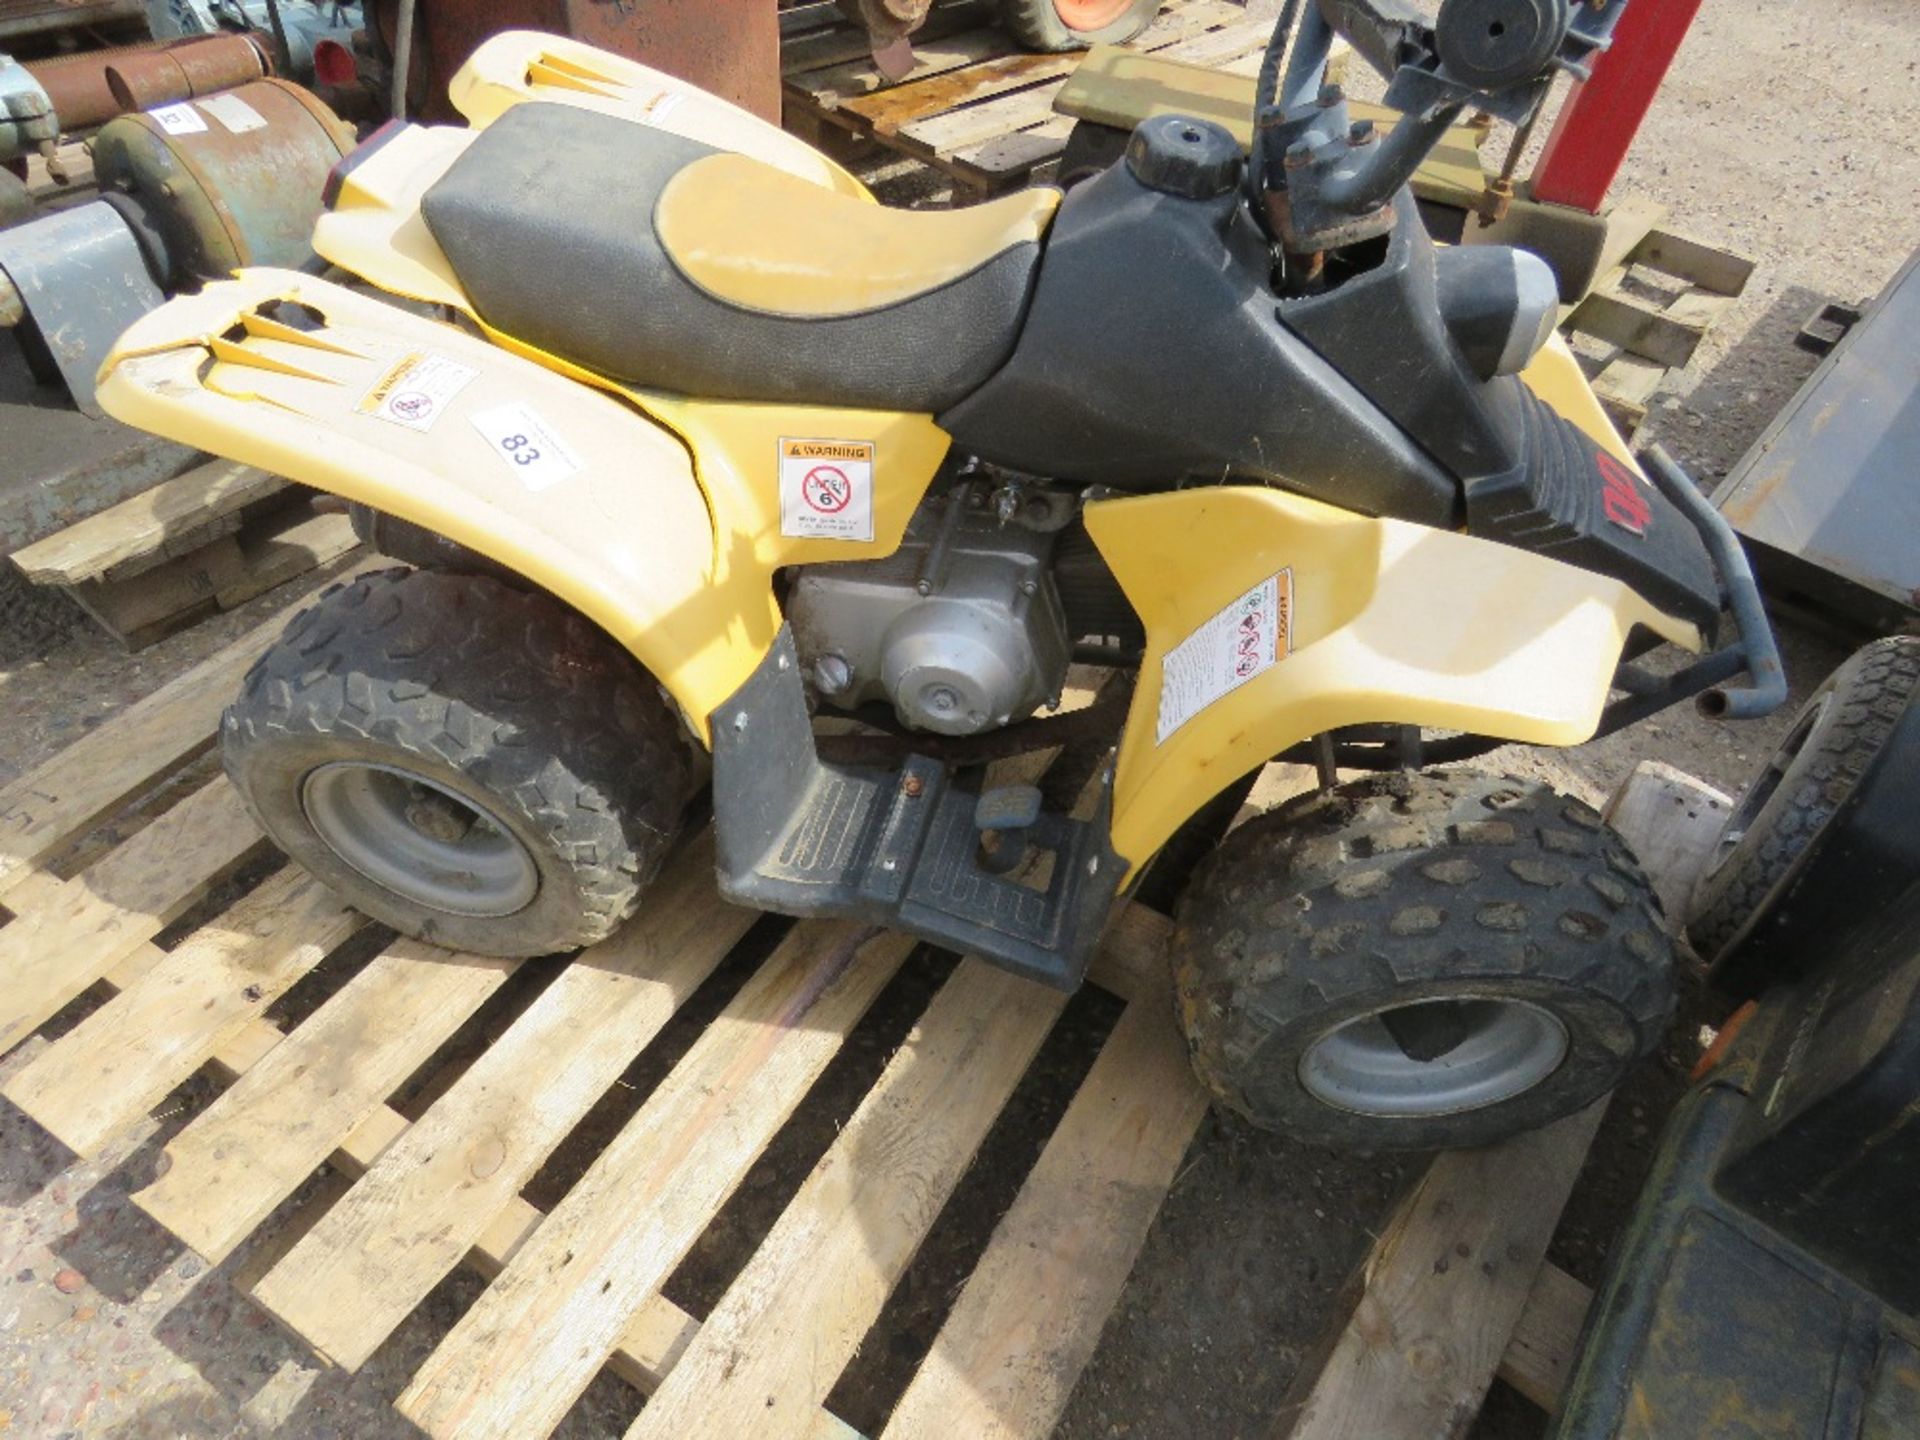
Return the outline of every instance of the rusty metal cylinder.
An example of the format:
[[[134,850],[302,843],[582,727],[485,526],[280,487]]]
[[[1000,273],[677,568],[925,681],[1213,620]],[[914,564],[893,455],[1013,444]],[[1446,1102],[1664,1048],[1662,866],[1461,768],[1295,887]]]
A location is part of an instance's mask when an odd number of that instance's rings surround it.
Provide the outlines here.
[[[121,56],[106,67],[106,83],[123,112],[147,109],[240,86],[273,73],[266,48],[252,35],[198,37],[158,51]]]
[[[224,34],[120,47],[25,63],[49,96],[63,131],[70,132],[101,125],[124,112],[211,93],[272,74],[268,49],[252,35]],[[128,90],[139,99],[117,97],[111,76],[117,71],[129,78]]]
[[[212,95],[123,116],[104,126],[92,146],[96,178],[104,195],[119,195],[142,217],[151,248],[162,250],[172,283],[217,278],[245,265],[300,266],[312,260],[310,238],[327,172],[354,144],[354,132],[313,94],[279,79],[265,79]]]

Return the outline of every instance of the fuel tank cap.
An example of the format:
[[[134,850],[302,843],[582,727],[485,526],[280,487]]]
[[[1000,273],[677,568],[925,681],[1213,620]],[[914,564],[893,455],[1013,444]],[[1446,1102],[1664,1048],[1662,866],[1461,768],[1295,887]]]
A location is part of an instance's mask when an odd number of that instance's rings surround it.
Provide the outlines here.
[[[1151,118],[1135,127],[1126,152],[1128,168],[1141,185],[1192,200],[1212,199],[1229,192],[1239,183],[1242,160],[1240,146],[1228,131],[1216,123],[1171,113]]]

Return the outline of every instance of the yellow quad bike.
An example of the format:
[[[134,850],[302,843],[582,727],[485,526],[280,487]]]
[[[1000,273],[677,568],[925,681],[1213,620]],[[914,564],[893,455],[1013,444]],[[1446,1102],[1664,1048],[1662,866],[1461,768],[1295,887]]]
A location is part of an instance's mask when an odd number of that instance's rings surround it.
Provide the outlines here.
[[[1516,741],[1566,746],[1752,669],[1765,686],[1712,692],[1736,715],[1776,701],[1778,660],[1732,536],[1681,475],[1648,483],[1558,343],[1544,267],[1504,247],[1435,249],[1420,227],[1404,180],[1448,115],[1507,93],[1463,84],[1436,59],[1417,78],[1445,92],[1383,140],[1347,125],[1338,93],[1317,88],[1328,26],[1316,12],[1301,26],[1283,94],[1250,161],[1217,126],[1170,117],[1141,125],[1124,160],[1066,193],[1038,188],[962,210],[894,212],[802,143],[666,76],[552,36],[507,33],[479,50],[452,86],[471,128],[390,127],[342,162],[314,246],[365,286],[257,269],[162,307],[120,338],[98,392],[119,419],[345,496],[379,550],[412,566],[353,579],[300,616],[249,676],[221,730],[227,772],[271,838],[370,915],[414,936],[477,952],[532,955],[596,942],[635,910],[710,771],[719,888],[742,905],[893,926],[1065,989],[1078,984],[1103,928],[1159,855],[1211,846],[1266,761],[1319,760],[1323,790],[1228,833],[1180,899],[1175,950],[1181,1013],[1204,1081],[1254,1121],[1365,1148],[1478,1143],[1581,1107],[1654,1045],[1671,1006],[1670,951],[1644,875],[1593,812],[1534,783],[1426,769]],[[1097,720],[1098,763],[1081,809],[984,778],[989,760],[1085,739]],[[1661,680],[1622,658],[1662,640],[1698,650],[1731,599],[1740,642]],[[1075,661],[1115,673],[1093,710],[1054,714]],[[1541,66],[1575,51],[1584,3]]]

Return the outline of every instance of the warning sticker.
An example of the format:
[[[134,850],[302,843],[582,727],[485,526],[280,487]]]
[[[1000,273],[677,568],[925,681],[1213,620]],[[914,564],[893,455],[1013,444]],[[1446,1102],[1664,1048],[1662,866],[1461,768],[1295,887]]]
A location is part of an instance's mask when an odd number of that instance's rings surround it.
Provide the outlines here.
[[[267,122],[264,117],[246,101],[231,93],[220,93],[208,97],[197,102],[200,109],[220,122],[230,132],[239,134],[266,127]]]
[[[1284,569],[1259,584],[1200,626],[1163,657],[1156,743],[1161,743],[1201,711],[1270,668],[1290,653],[1293,598],[1291,568]]]
[[[517,401],[476,412],[470,417],[474,426],[530,492],[538,493],[564,481],[583,468],[573,451],[532,407]]]
[[[779,474],[782,534],[786,536],[864,542],[874,538],[873,499],[874,443],[866,441],[785,439],[779,441]]]
[[[412,352],[389,369],[363,397],[356,408],[360,412],[419,432],[429,431],[452,400],[479,374],[477,370],[432,352]]]
[[[209,128],[205,120],[190,102],[181,102],[155,108],[147,112],[167,134],[177,136],[206,132]]]

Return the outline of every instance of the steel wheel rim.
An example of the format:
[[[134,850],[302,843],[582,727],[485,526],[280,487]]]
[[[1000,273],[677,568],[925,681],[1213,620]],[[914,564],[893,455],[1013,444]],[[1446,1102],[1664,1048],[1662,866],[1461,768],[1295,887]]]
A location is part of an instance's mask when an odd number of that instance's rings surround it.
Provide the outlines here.
[[[1071,30],[1082,32],[1097,31],[1119,21],[1131,7],[1131,0],[1053,0],[1054,9],[1062,24]]]
[[[1389,1006],[1349,1020],[1316,1040],[1299,1063],[1299,1081],[1314,1097],[1338,1110],[1384,1118],[1422,1118],[1458,1114],[1498,1104],[1535,1088],[1559,1068],[1571,1046],[1565,1025],[1549,1011],[1528,1001],[1482,996],[1455,996]],[[1406,1054],[1382,1021],[1382,1015],[1440,1004],[1457,1006],[1468,1031],[1464,1040],[1433,1060],[1418,1060]]]
[[[415,773],[395,766],[348,761],[324,765],[307,774],[302,787],[302,807],[316,834],[340,860],[373,883],[417,905],[455,915],[496,919],[524,909],[538,892],[539,874],[530,853],[499,818],[467,797]]]

